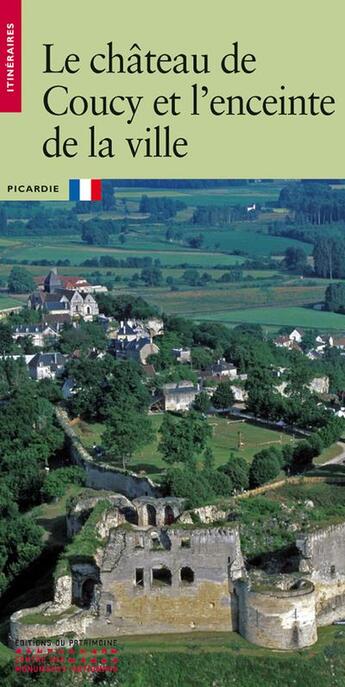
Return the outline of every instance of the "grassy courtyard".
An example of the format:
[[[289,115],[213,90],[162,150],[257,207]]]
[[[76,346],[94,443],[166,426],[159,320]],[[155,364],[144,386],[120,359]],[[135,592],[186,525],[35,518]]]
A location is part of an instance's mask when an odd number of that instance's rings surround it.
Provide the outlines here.
[[[234,421],[227,418],[213,417],[209,420],[213,433],[209,443],[213,451],[217,467],[226,462],[231,452],[237,455],[241,455],[250,463],[254,454],[266,447],[274,444],[278,446],[291,441],[292,437],[282,433],[259,427],[240,421]],[[158,450],[159,430],[163,416],[155,415],[151,419],[155,436],[154,440],[135,453],[129,467],[135,471],[143,471],[153,477],[157,476],[166,466]],[[85,446],[90,449],[94,444],[101,445],[101,437],[105,427],[101,423],[89,424],[82,421],[73,427]],[[241,440],[242,448],[238,447]]]
[[[209,417],[209,423],[212,428],[212,436],[208,443],[214,454],[216,467],[226,463],[231,453],[242,456],[250,463],[254,455],[263,449],[273,445],[279,446],[296,441],[291,435],[245,422],[222,417]],[[159,414],[151,417],[154,435],[154,440],[135,453],[129,465],[130,469],[137,472],[141,471],[153,478],[158,478],[160,474],[166,467],[158,450],[158,444],[160,439],[159,430],[164,415]],[[72,427],[87,449],[91,449],[94,445],[101,446],[104,429],[104,425],[100,423],[91,424],[81,421]],[[333,444],[332,446],[324,450],[317,460],[318,465],[337,456],[342,450],[338,444]]]

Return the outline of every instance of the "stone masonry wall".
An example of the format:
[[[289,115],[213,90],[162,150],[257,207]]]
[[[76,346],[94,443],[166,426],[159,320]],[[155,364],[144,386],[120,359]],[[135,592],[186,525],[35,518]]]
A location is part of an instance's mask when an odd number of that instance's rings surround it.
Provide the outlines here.
[[[315,600],[314,586],[310,583],[305,590],[288,590],[284,591],[277,589],[270,591],[258,591],[251,588],[248,580],[243,580],[236,584],[236,589],[238,594],[239,616],[239,633],[253,644],[273,649],[284,650],[292,650],[302,648],[314,644],[317,639]]]
[[[300,552],[300,570],[308,575],[315,585],[316,595],[316,601],[317,621],[319,625],[326,625],[345,617],[345,522],[299,536],[296,541],[296,545]]]
[[[87,614],[81,609],[72,615],[66,613],[65,617],[60,617],[52,623],[51,618],[48,623],[27,624],[23,621],[23,617],[31,613],[44,613],[50,604],[44,603],[39,606],[18,611],[11,616],[10,624],[9,643],[12,648],[18,645],[19,643],[38,638],[43,638],[48,639],[55,636],[61,636],[73,633],[79,638],[88,636],[87,629],[93,621],[93,615]]]
[[[141,477],[132,472],[124,470],[95,461],[82,445],[70,424],[67,413],[59,407],[56,411],[57,420],[64,432],[66,437],[71,458],[75,464],[84,468],[86,472],[86,483],[88,487],[99,489],[105,489],[121,493],[130,498],[134,498],[140,496],[161,496],[160,487],[147,477]]]
[[[233,593],[233,581],[243,574],[243,561],[240,549],[238,528],[223,529],[178,529],[171,528],[161,531],[154,529],[138,531],[115,530],[111,532],[101,568],[102,587],[99,605],[99,615],[90,628],[92,636],[124,634],[144,634],[162,632],[188,632],[192,629],[199,631],[224,631],[237,629],[237,610],[236,597]],[[171,574],[171,584],[159,584],[154,578],[154,570],[167,569]],[[182,571],[186,567],[194,573],[194,579],[190,582],[183,581]],[[138,569],[142,574],[142,584],[135,583]],[[111,613],[106,611],[111,604]]]

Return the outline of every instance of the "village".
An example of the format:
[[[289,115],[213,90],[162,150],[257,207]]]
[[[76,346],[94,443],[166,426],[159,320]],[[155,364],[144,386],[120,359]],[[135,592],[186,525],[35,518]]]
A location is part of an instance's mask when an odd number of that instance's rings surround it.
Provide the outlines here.
[[[330,506],[315,531],[318,514],[317,499],[304,498],[300,532],[294,520],[297,504],[290,507],[292,521],[278,518],[274,526],[268,521],[257,538],[242,523],[237,509],[244,495],[256,499],[256,493],[279,494],[294,479],[308,495],[308,479],[313,483],[316,465],[340,468],[345,458],[342,394],[337,395],[328,356],[343,357],[345,339],[295,328],[266,340],[256,327],[240,327],[232,333],[217,325],[190,326],[183,318],[162,317],[142,299],[116,296],[80,277],[65,276],[55,268],[36,280],[37,290],[29,295],[26,306],[1,324],[3,343],[0,364],[9,381],[2,402],[10,405],[16,376],[25,374],[55,409],[54,423],[65,436],[58,462],[47,455],[40,493],[63,494],[65,490],[78,488],[66,511],[66,544],[57,562],[53,600],[12,614],[9,641],[13,648],[37,637],[63,636],[71,631],[82,637],[109,635],[233,630],[259,646],[284,650],[302,649],[316,642],[319,627],[341,619],[345,611],[345,566],[339,546],[345,522],[334,522]],[[137,463],[141,451],[161,454],[160,468]],[[224,432],[226,450],[219,454],[218,432]],[[283,542],[287,547],[283,562],[276,557]],[[252,562],[267,549],[266,558]],[[322,477],[315,489],[325,489]]]
[[[283,660],[293,673],[299,661],[322,661],[341,648],[345,606],[344,524],[345,520],[345,335],[341,238],[323,238],[316,222],[329,218],[320,200],[325,193],[338,217],[342,210],[342,191],[259,180],[241,187],[187,188],[143,193],[134,187],[114,193],[113,182],[104,183],[102,209],[79,203],[62,208],[18,204],[0,208],[0,303],[0,427],[1,435],[0,458],[3,555],[0,559],[0,662],[11,661],[34,646],[49,661],[46,647],[72,646],[84,651],[100,642],[118,647],[125,667],[129,654],[160,671],[168,655],[184,655],[210,658],[217,646],[217,671],[239,659],[244,667],[258,658],[279,676]],[[321,212],[310,218],[310,193]]]

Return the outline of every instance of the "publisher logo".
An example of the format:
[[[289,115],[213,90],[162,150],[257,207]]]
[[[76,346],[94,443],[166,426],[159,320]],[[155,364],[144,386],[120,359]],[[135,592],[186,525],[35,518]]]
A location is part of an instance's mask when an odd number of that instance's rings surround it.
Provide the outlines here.
[[[15,650],[14,671],[17,673],[29,674],[34,673],[115,673],[118,671],[118,649],[114,647],[100,647],[89,649],[81,647],[68,649],[60,648],[56,649],[38,646],[32,648],[28,647],[24,648],[19,647]]]

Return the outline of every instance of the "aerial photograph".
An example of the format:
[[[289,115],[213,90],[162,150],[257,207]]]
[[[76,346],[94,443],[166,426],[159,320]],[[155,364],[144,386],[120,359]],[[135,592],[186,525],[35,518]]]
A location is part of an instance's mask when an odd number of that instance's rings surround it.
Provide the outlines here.
[[[2,201],[0,205],[0,683],[4,687],[254,687],[345,687],[345,179],[103,179],[100,201]]]

